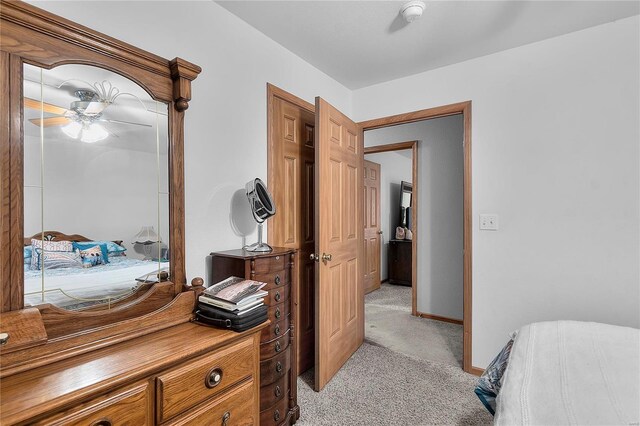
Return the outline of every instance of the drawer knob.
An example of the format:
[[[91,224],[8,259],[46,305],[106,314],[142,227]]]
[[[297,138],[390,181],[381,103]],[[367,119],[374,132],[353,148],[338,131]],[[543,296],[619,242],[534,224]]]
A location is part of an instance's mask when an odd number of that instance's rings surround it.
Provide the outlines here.
[[[0,334],[0,345],[5,345],[8,341],[10,337],[11,336],[7,333],[3,333],[5,332],[1,333]]]
[[[282,372],[283,366],[281,362],[279,360],[276,364],[276,368],[275,368],[278,373]]]
[[[279,285],[281,281],[281,279],[279,275],[276,275],[274,281],[276,285]]]
[[[275,260],[279,260],[280,258],[280,256],[276,256],[275,259]]]
[[[229,411],[225,412],[222,418],[222,426],[227,426],[229,420],[231,415]]]
[[[112,422],[108,419],[104,418],[91,423],[91,425],[89,426],[112,426]]]
[[[274,393],[276,397],[280,397],[282,393],[280,386],[277,385],[275,388],[275,389]]]
[[[280,325],[278,324],[276,324],[274,331],[276,336],[280,335]]]
[[[221,381],[223,376],[223,371],[219,368],[213,368],[207,375],[205,379],[205,384],[207,388],[213,388],[218,385]]]
[[[280,318],[281,316],[281,312],[279,308],[280,307],[276,308],[275,312],[275,316],[276,318]]]
[[[280,352],[282,348],[281,347],[280,341],[277,341],[275,345],[275,349],[276,353],[279,353]]]
[[[276,302],[280,301],[281,297],[280,292],[276,292],[275,297]]]
[[[276,422],[280,420],[280,414],[279,410],[275,410],[274,413],[273,417]]]

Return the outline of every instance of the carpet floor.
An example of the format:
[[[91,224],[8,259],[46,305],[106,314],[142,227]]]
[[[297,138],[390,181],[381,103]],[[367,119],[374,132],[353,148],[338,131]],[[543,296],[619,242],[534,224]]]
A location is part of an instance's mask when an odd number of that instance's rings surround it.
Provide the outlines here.
[[[366,296],[365,313],[365,342],[320,393],[313,391],[313,369],[306,372],[298,378],[298,403],[301,408],[301,416],[297,424],[301,426],[349,425],[381,426],[386,425],[490,425],[493,420],[473,392],[477,378],[460,370],[462,333],[460,326],[410,316],[410,289],[383,284],[381,289]],[[414,324],[404,322],[407,316],[420,322]],[[417,325],[424,322],[435,323],[429,326]],[[429,347],[420,346],[426,340]],[[459,346],[454,342],[456,338],[460,341]]]

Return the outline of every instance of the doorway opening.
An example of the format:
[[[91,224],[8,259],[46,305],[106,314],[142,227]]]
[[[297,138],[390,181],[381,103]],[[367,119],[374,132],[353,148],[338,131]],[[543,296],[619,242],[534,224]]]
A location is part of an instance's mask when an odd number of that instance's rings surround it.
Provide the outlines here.
[[[295,374],[300,374],[317,364],[318,356],[322,359],[322,351],[318,344],[319,327],[326,323],[319,322],[319,316],[332,310],[317,309],[319,287],[316,269],[336,265],[336,258],[331,262],[331,251],[327,252],[329,261],[318,262],[318,255],[324,259],[324,253],[316,253],[318,244],[314,239],[314,232],[319,225],[315,222],[314,213],[321,204],[315,196],[319,189],[315,187],[314,178],[318,173],[314,159],[317,132],[332,137],[338,136],[340,127],[330,120],[326,123],[327,116],[317,115],[318,99],[314,105],[270,84],[267,86],[268,126],[268,186],[274,195],[279,213],[269,220],[268,243],[273,246],[293,248],[297,250],[295,276],[296,285],[292,287],[295,352]],[[471,266],[470,129],[470,102],[464,103],[358,123],[351,133],[345,130],[343,142],[348,147],[361,152],[363,130],[370,130],[455,114],[462,114],[464,121],[465,156],[464,163],[464,317],[464,370],[471,372]],[[358,296],[352,300],[358,308],[356,319],[361,317],[359,309],[364,303],[364,293],[361,282],[352,289]],[[359,212],[353,222],[361,220],[361,201],[357,201],[356,206]],[[358,330],[354,339],[359,340],[363,337]],[[357,170],[359,166],[353,165],[344,170]],[[420,313],[413,302],[412,313]]]

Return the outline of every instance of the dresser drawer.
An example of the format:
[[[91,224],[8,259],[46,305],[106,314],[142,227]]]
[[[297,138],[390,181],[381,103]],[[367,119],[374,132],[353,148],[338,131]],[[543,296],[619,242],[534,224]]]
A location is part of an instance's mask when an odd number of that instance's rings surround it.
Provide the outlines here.
[[[157,420],[161,423],[194,406],[220,393],[244,379],[251,377],[254,368],[253,339],[249,337],[226,348],[218,350],[214,353],[205,355],[195,359],[180,367],[172,370],[157,377]]]
[[[270,384],[283,377],[285,377],[290,367],[290,351],[285,351],[285,352],[261,362],[260,365],[260,385],[263,386]]]
[[[290,329],[288,329],[281,338],[275,339],[271,341],[260,344],[260,355],[261,359],[263,359],[274,356],[286,351],[289,345],[290,339]]]
[[[40,425],[97,425],[104,426],[129,424],[134,425],[152,425],[153,421],[150,391],[151,387],[147,381],[124,389],[120,389],[104,396],[81,404],[71,409],[33,424]]]
[[[263,282],[268,284],[262,289],[268,290],[279,287],[283,286],[290,283],[290,268],[285,269],[268,273],[252,274],[252,279]]]
[[[272,322],[269,327],[264,328],[261,333],[261,342],[267,342],[284,335],[289,329],[290,324],[290,320],[289,315],[280,320],[276,322]]]
[[[290,289],[290,285],[286,285],[283,287],[275,288],[268,291],[269,295],[265,297],[265,302],[270,306],[276,305],[276,304],[288,301],[289,297]]]
[[[268,317],[271,322],[277,322],[283,319],[289,315],[290,311],[290,304],[288,301],[275,305],[271,305],[268,310]]]
[[[194,410],[190,411],[184,415],[164,425],[216,426],[218,425],[235,426],[245,426],[256,425],[254,391],[255,381],[249,381],[236,388],[231,389],[219,397]]]
[[[288,398],[288,392],[289,388],[288,383],[288,375],[284,376],[272,384],[266,385],[260,388],[260,407],[268,407],[273,406],[277,402],[284,398]]]
[[[289,262],[287,261],[289,257],[288,255],[276,255],[278,256],[267,257],[263,257],[251,260],[251,272],[257,274],[261,274],[270,273],[283,270],[287,267]]]
[[[273,426],[282,424],[288,414],[288,398],[284,398],[266,410],[261,411],[260,416],[260,426]]]

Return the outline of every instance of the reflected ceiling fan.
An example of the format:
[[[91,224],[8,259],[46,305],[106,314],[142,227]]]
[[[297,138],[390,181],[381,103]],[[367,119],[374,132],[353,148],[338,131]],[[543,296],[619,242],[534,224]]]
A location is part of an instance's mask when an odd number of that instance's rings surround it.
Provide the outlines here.
[[[121,93],[109,83],[105,81],[101,84],[96,84],[91,87],[97,90],[84,89],[75,91],[75,95],[79,100],[71,102],[69,109],[25,97],[23,107],[57,115],[52,117],[29,119],[34,125],[43,127],[60,126],[63,132],[69,137],[90,143],[105,139],[110,133],[99,122],[151,127],[151,125],[126,121],[103,118],[103,113]],[[104,84],[108,84],[108,88]]]

